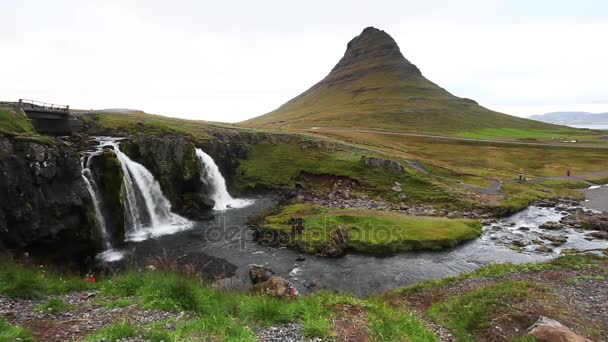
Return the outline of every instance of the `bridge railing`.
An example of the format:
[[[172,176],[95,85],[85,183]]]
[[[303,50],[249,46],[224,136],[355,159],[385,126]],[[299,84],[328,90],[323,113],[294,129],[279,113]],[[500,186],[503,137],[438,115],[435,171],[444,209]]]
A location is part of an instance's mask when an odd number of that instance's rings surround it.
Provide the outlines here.
[[[23,108],[33,108],[54,111],[58,111],[69,112],[69,106],[67,105],[60,105],[48,103],[43,102],[39,101],[23,99],[19,99],[19,105]]]

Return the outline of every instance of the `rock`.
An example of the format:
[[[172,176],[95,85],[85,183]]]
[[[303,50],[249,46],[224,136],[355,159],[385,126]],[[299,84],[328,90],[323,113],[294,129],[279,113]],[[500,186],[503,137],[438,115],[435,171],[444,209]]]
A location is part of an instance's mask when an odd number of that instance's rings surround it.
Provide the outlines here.
[[[515,246],[518,247],[524,247],[528,245],[528,243],[522,240],[515,240],[511,243]]]
[[[301,262],[306,260],[306,259],[303,255],[299,255],[296,259],[296,261]]]
[[[554,221],[550,221],[540,225],[539,227],[540,229],[549,230],[558,230],[562,228],[562,224],[559,222]]]
[[[553,246],[560,246],[566,243],[567,241],[567,237],[558,236],[548,235],[540,235],[541,238],[546,240],[550,241]]]
[[[256,265],[254,264],[249,266],[249,273],[251,280],[253,284],[258,284],[264,282],[268,280],[275,274],[274,272],[270,267],[266,266]]]
[[[345,253],[344,249],[338,246],[334,245],[328,245],[322,250],[320,254],[323,256],[330,257],[339,257],[345,254]]]
[[[608,240],[608,231],[595,231],[587,234],[589,236],[593,238],[600,239],[604,239]]]
[[[393,185],[395,186],[391,187],[392,190],[397,192],[401,192],[402,190],[401,186],[397,185]]]
[[[529,231],[530,229],[529,227],[521,226],[523,227],[519,227],[518,230],[523,231]]]
[[[549,253],[553,252],[553,249],[550,248],[543,245],[544,246],[539,246],[534,250],[537,252],[545,253]]]
[[[277,275],[274,275],[265,281],[255,285],[252,291],[257,294],[262,294],[284,299],[290,298],[292,299],[298,296],[299,294],[298,292],[292,284],[284,278]]]
[[[542,317],[529,329],[528,336],[534,337],[539,342],[591,342],[591,341],[575,333],[571,330],[560,323],[547,317]]]

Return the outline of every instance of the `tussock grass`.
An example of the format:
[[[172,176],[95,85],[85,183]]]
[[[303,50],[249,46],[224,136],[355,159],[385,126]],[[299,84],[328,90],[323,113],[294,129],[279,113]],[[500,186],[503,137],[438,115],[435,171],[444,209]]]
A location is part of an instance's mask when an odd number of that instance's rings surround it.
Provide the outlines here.
[[[53,314],[61,312],[69,309],[69,307],[62,298],[60,298],[54,297],[56,298],[51,298],[37,306],[36,305],[36,310],[41,311],[39,312],[53,313]]]
[[[544,296],[545,289],[538,284],[524,281],[506,281],[495,284],[484,286],[476,290],[462,294],[454,296],[446,300],[433,304],[429,309],[428,313],[430,317],[451,329],[458,341],[475,341],[474,333],[484,328],[488,328],[492,317],[498,313],[503,307],[508,305],[513,301],[519,298],[525,298],[529,299],[538,296]]]
[[[15,326],[10,325],[7,321],[0,317],[0,342],[12,342],[16,341],[31,342],[35,341],[31,333],[25,329],[21,327]]]

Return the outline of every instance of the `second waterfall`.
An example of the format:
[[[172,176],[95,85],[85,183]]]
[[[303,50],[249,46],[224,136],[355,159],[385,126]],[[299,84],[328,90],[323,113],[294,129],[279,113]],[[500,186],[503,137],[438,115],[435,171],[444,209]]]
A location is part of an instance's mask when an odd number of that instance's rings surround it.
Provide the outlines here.
[[[225,180],[213,158],[197,147],[196,154],[203,172],[201,172],[202,181],[209,186],[211,193],[210,192],[211,199],[215,202],[214,209],[222,211],[232,208],[241,208],[250,205],[254,201],[247,199],[235,199],[228,192]]]

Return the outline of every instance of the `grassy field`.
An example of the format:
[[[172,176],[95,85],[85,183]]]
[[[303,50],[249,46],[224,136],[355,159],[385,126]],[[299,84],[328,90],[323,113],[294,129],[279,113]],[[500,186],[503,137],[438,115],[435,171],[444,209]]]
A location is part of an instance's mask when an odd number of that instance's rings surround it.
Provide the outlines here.
[[[217,123],[198,120],[190,120],[174,118],[134,111],[132,112],[81,112],[80,115],[85,122],[92,125],[99,130],[110,130],[126,134],[143,133],[155,135],[176,134],[184,134],[190,136],[196,140],[207,140],[212,137],[208,134],[211,130],[234,129],[239,129],[228,124]]]
[[[525,264],[493,264],[459,276],[423,282],[385,294],[364,299],[322,291],[290,300],[284,300],[263,296],[221,291],[186,275],[164,271],[130,271],[100,279],[94,283],[85,282],[80,278],[48,271],[44,268],[27,266],[6,262],[0,263],[0,295],[18,300],[31,300],[35,308],[51,307],[45,312],[44,320],[57,324],[60,329],[71,329],[61,312],[67,312],[77,316],[89,311],[88,306],[74,307],[66,306],[62,298],[69,294],[98,291],[97,295],[87,301],[103,304],[108,312],[119,307],[129,307],[133,310],[156,310],[172,314],[167,319],[147,324],[136,323],[132,316],[117,313],[112,322],[85,337],[85,341],[114,340],[138,337],[151,341],[179,341],[202,340],[233,341],[254,341],[254,332],[258,329],[287,322],[298,322],[303,336],[330,339],[342,336],[344,326],[363,331],[366,341],[399,341],[428,342],[440,340],[423,323],[423,315],[448,329],[460,341],[482,340],[499,325],[504,329],[504,322],[515,322],[516,329],[504,330],[511,341],[524,341],[523,336],[530,323],[529,316],[540,313],[574,326],[597,340],[605,327],[598,327],[582,312],[574,311],[559,300],[554,291],[554,286],[565,286],[574,290],[588,282],[606,282],[608,259],[586,254],[560,257],[550,262]],[[19,327],[12,324],[9,317],[0,320],[0,341],[33,341],[47,332],[39,330],[28,331],[28,326]],[[185,319],[177,320],[171,318],[181,312],[185,313]],[[549,282],[545,274],[552,274]],[[106,311],[97,308],[97,313]]]
[[[464,241],[473,239],[481,235],[481,224],[476,220],[437,218],[439,217],[417,217],[394,213],[377,211],[333,210],[320,206],[308,204],[295,204],[282,208],[280,213],[265,218],[259,225],[265,229],[277,231],[284,236],[288,236],[287,244],[291,246],[297,246],[307,253],[323,253],[330,247],[345,244],[341,248],[367,253],[378,253],[383,254],[414,250],[429,249],[434,250],[453,247]],[[291,233],[293,224],[290,220],[302,217],[305,228],[302,232],[295,234]]]
[[[363,192],[394,201],[399,201],[399,193],[390,189],[396,182],[400,183],[408,197],[408,201],[440,202],[457,201],[454,196],[450,196],[447,188],[433,182],[424,175],[420,175],[410,168],[406,167],[404,172],[396,173],[366,166],[361,158],[365,156],[375,156],[366,151],[333,144],[326,144],[302,140],[297,138],[275,144],[269,141],[263,141],[250,147],[250,153],[246,159],[239,160],[239,166],[237,170],[237,184],[241,190],[252,189],[260,187],[273,187],[280,186],[293,187],[296,182],[307,182],[305,174],[345,177],[358,183],[354,191]],[[331,184],[313,184],[314,189],[320,190],[324,187],[331,189]]]

